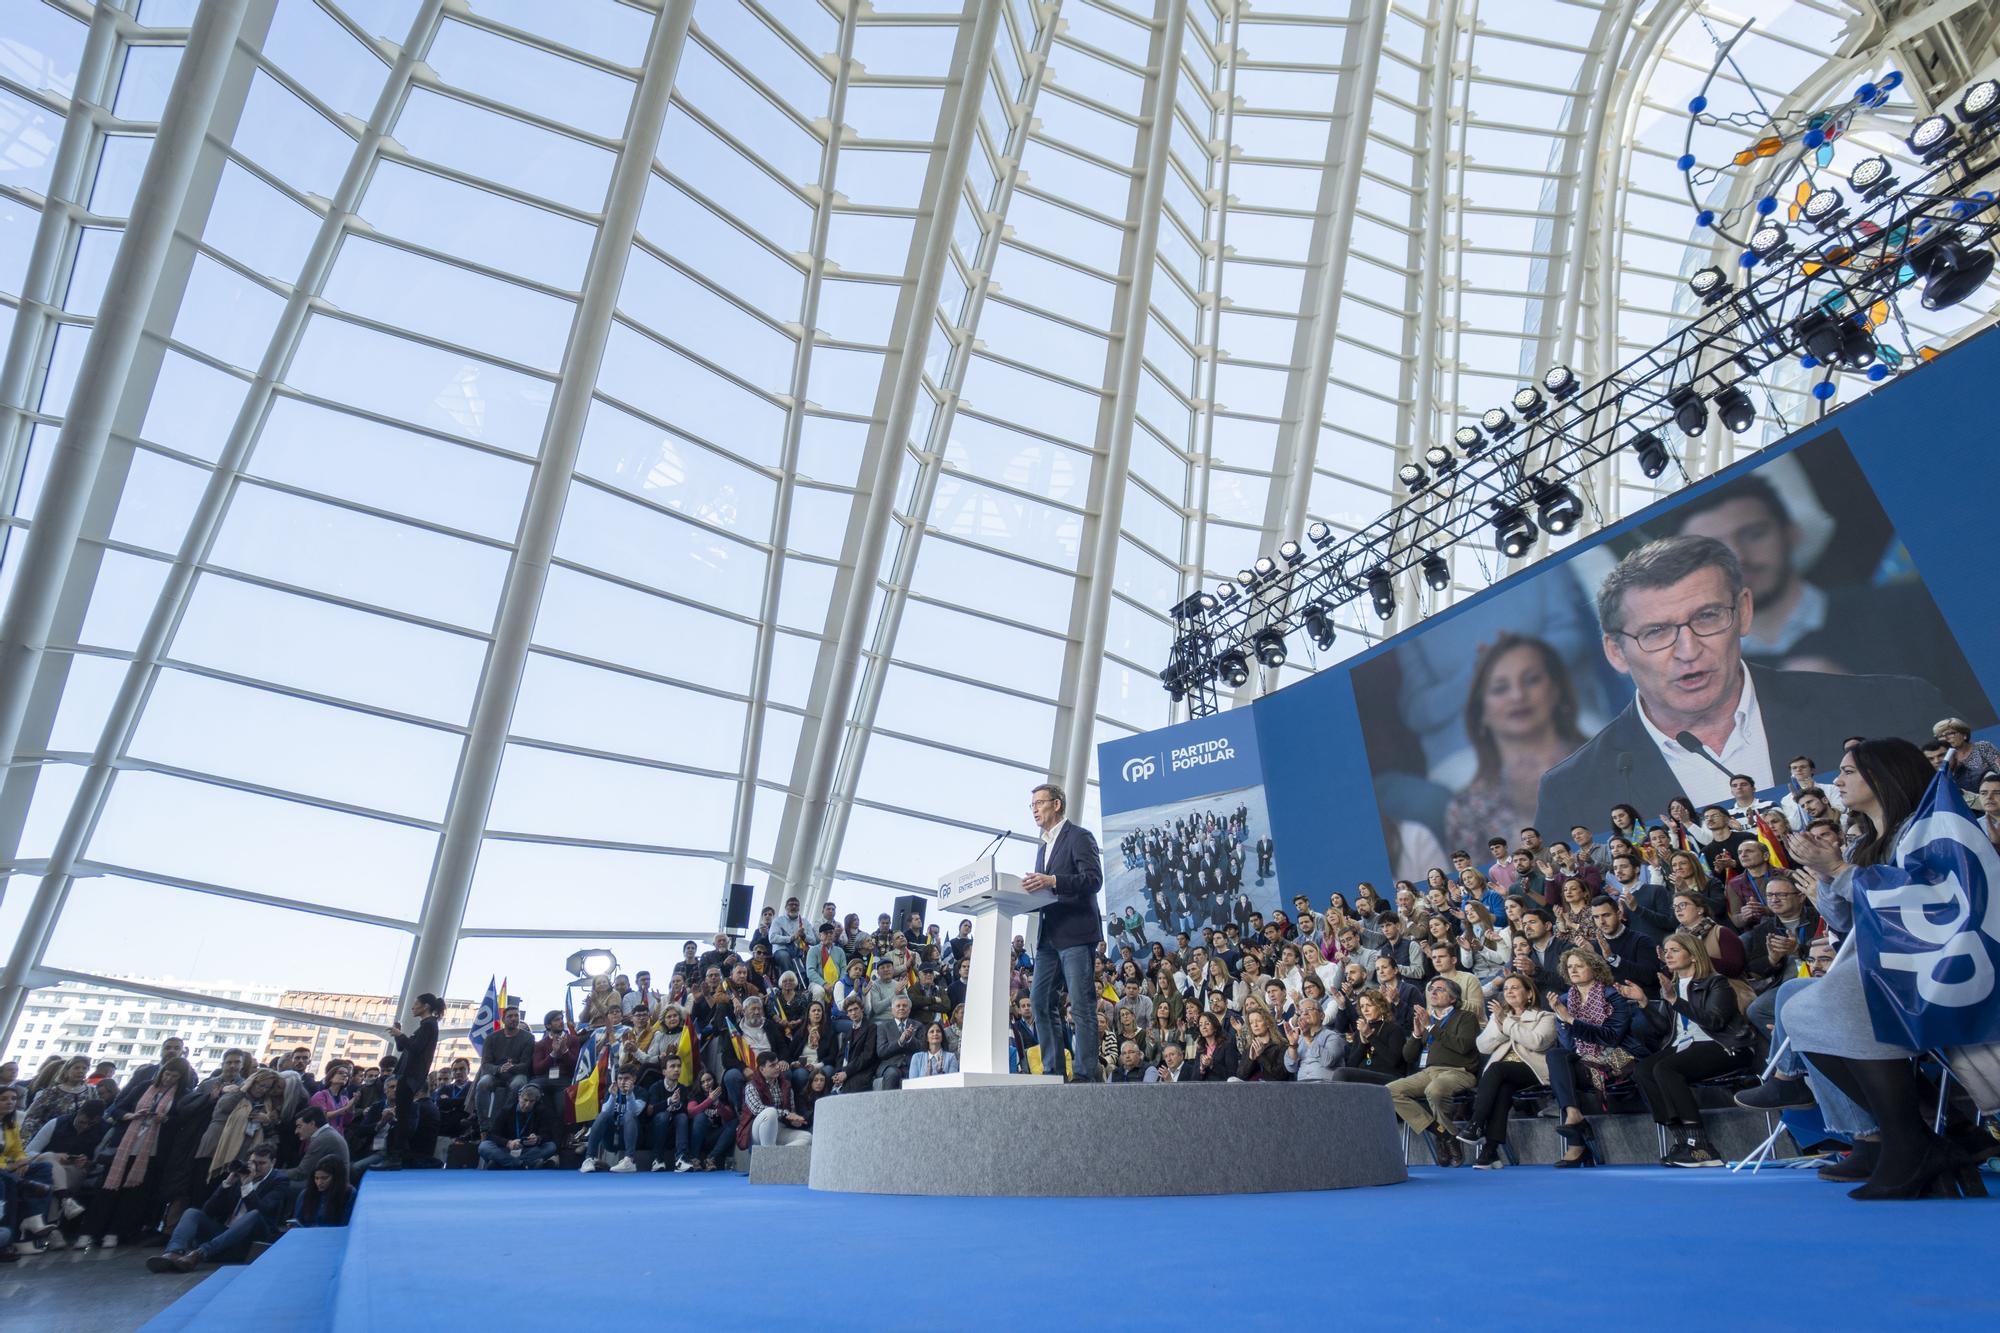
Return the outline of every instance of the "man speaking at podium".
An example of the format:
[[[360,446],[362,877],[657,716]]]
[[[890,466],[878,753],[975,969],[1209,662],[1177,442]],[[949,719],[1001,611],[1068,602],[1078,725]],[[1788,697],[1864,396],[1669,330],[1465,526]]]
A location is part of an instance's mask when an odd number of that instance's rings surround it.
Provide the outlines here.
[[[1094,979],[1094,951],[1104,932],[1096,898],[1104,877],[1098,844],[1087,830],[1066,820],[1066,796],[1060,787],[1046,783],[1033,789],[1030,808],[1042,835],[1034,872],[1021,878],[1024,891],[1052,894],[1052,901],[1038,909],[1040,918],[1030,995],[1045,1074],[1062,1074],[1062,1015],[1058,987],[1068,994],[1075,1024],[1074,1082],[1097,1081],[1099,1040]]]

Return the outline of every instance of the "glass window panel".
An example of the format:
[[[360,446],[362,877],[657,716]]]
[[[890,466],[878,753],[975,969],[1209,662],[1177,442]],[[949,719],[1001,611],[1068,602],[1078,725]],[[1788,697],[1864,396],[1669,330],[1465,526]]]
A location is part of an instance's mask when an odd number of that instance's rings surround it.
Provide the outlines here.
[[[984,357],[975,357],[968,368],[961,401],[973,403],[988,411],[1003,411],[1021,424],[1080,444],[1094,439],[1101,400],[1100,395],[1066,386],[1005,366]]]
[[[66,415],[89,336],[89,328],[74,324],[62,324],[57,327],[54,345],[45,370],[38,405],[39,411],[52,416]]]
[[[351,235],[343,242],[324,291],[325,299],[344,310],[551,372],[559,369],[574,311],[574,304],[546,294]]]
[[[579,289],[594,239],[594,228],[572,219],[397,162],[379,162],[358,213],[376,230],[452,255],[567,290]]]
[[[163,356],[141,435],[150,441],[212,461],[218,457],[248,389],[244,380],[170,349]]]
[[[992,290],[1004,290],[1012,297],[1096,328],[1109,328],[1116,292],[1112,283],[1009,245],[1002,245],[994,266]]]
[[[789,252],[805,251],[809,245],[812,211],[806,201],[677,106],[670,110],[662,139],[661,162],[683,182]]]
[[[937,122],[943,97],[942,87],[907,87],[854,85],[847,90],[843,124],[863,139],[929,142]]]
[[[723,771],[735,771],[739,766],[747,708],[743,704],[541,654],[530,655],[510,726],[512,736]]]
[[[80,233],[66,291],[61,298],[62,307],[71,314],[95,318],[124,232],[103,228],[85,228]],[[27,240],[32,243],[33,221],[29,225]],[[38,219],[40,215],[31,213],[30,218]]]
[[[1133,485],[1127,488],[1122,525],[1123,529],[1169,559],[1178,559],[1181,553],[1184,525],[1183,517],[1143,486]]]
[[[426,61],[451,85],[608,139],[620,138],[624,132],[634,89],[632,81],[460,22],[444,21],[426,54]]]
[[[557,6],[542,0],[479,0],[475,8],[480,15],[521,30],[549,37],[574,49],[633,67],[641,63],[652,22],[643,10],[611,0],[568,0]]]
[[[547,751],[518,745],[508,746],[488,820],[489,829],[635,844],[723,849],[729,844],[735,783],[594,758]]]
[[[80,644],[127,651],[136,649],[140,637],[153,610],[166,575],[166,565],[160,561],[108,550],[102,555],[84,622],[78,637]]]
[[[600,390],[745,456],[754,463],[776,465],[784,424],[784,409],[619,322],[613,323],[598,381]]]
[[[1086,53],[1060,40],[1052,47],[1046,80],[1082,89],[1095,99],[1120,109],[1135,113],[1141,104],[1144,87],[1144,79],[1122,67]]]
[[[1138,131],[1135,123],[1112,116],[1055,92],[1046,92],[1035,103],[1035,116],[1042,121],[1044,131],[1053,138],[1118,163],[1132,162],[1136,153]]]
[[[1107,624],[1106,649],[1130,661],[1145,663],[1166,661],[1172,637],[1170,626],[1157,615],[1149,614],[1122,598],[1113,596]],[[1155,678],[1151,686],[1156,690],[1159,684]]]
[[[1120,217],[1126,213],[1130,196],[1131,182],[1128,176],[1087,161],[1041,140],[1030,140],[1022,156],[1022,171],[1038,188],[1110,217]]]
[[[490,629],[506,567],[505,552],[247,483],[238,486],[210,559],[217,565],[483,631]]]
[[[913,587],[920,591],[957,598],[970,609],[983,610],[1028,623],[1042,623],[1049,618],[1051,609],[1068,606],[1074,585],[1070,577],[936,537],[925,540],[919,552]]]
[[[1124,234],[1122,230],[1058,205],[1026,190],[1017,190],[1008,207],[1006,221],[1022,241],[1063,255],[1106,272],[1116,272],[1121,265]]]
[[[831,337],[844,341],[882,345],[888,341],[901,288],[899,284],[847,281],[825,277],[821,284],[816,324],[818,329]]]
[[[1212,469],[1209,478],[1207,513],[1239,522],[1261,523],[1266,511],[1270,486],[1270,478],[1222,469]]]
[[[754,615],[760,604],[766,557],[758,551],[699,526],[589,486],[572,485],[556,549],[557,557],[651,586],[657,586],[726,609]]]
[[[96,172],[88,188],[88,206],[93,213],[109,217],[127,217],[153,143],[151,135],[106,135],[101,144]]]
[[[1046,762],[1055,721],[1054,705],[972,686],[898,665],[891,665],[885,681],[876,720],[878,728],[943,739],[958,728],[955,719],[978,719],[981,736],[977,747],[1025,763]]]
[[[351,137],[269,76],[259,71],[253,76],[244,109],[231,140],[231,148],[251,159],[271,174],[300,192],[332,198],[356,145]]]
[[[322,220],[238,164],[225,162],[203,235],[203,241],[262,274],[289,284],[297,280]]]
[[[418,9],[420,0],[338,0],[339,8],[365,32],[372,36],[384,37],[400,44],[407,35]],[[480,8],[488,8],[493,0],[487,0]]]
[[[937,530],[1004,551],[1017,553],[1053,564],[1075,566],[1080,548],[1082,516],[1074,511],[1027,500],[1007,492],[996,491],[955,474],[945,474],[938,482],[929,522]]]
[[[111,539],[170,554],[178,551],[191,518],[212,473],[207,470],[142,450],[134,450],[111,528]]]
[[[63,118],[6,91],[0,90],[0,162],[0,184],[39,194],[46,194],[52,170],[54,154],[63,128]]]
[[[351,33],[316,4],[277,5],[260,50],[265,59],[291,77],[333,111],[365,121],[372,110],[389,69],[378,56],[363,47]],[[393,35],[399,41],[408,29]]]
[[[207,257],[196,256],[174,326],[174,339],[247,370],[259,366],[285,304],[282,298]]]
[[[68,98],[73,93],[87,33],[87,25],[45,3],[27,3],[10,6],[7,18],[9,30],[0,40],[0,73],[28,87],[52,91]]]
[[[531,456],[538,451],[552,391],[549,383],[454,352],[432,348],[323,315],[310,319],[288,374],[288,383],[303,392],[347,403],[421,426],[451,433]]]
[[[772,638],[772,668],[768,696],[772,702],[803,709],[808,697],[820,646],[818,639],[801,634],[779,633]]]
[[[688,682],[747,692],[756,635],[752,626],[670,600],[649,595],[572,570],[552,568],[540,607],[534,639],[540,645],[627,665]]]
[[[1063,15],[1069,36],[1136,64],[1146,65],[1150,52],[1150,37],[1146,28],[1088,3],[1079,3]]]
[[[715,924],[718,883],[726,867],[712,858],[488,838],[481,848],[464,922],[470,928],[573,930],[582,929],[683,931],[707,929]],[[664,983],[679,955],[678,945],[668,941],[619,940],[620,969],[629,975],[650,967],[656,986]],[[564,976],[560,959],[548,973],[502,972],[543,997]],[[460,942],[460,953],[497,944],[498,939],[478,938]],[[576,941],[559,941],[564,954],[575,949]],[[592,892],[579,898],[575,887],[588,884]],[[482,981],[464,983],[472,989],[484,988]]]
[[[701,35],[725,51],[755,77],[773,89],[806,119],[826,115],[832,86],[824,72],[801,55],[763,20],[735,0],[725,0],[721,3],[704,6],[700,22]],[[773,12],[782,21],[817,10],[820,19],[828,16],[816,5],[795,5]]]
[[[1264,109],[1298,111],[1320,114],[1335,105],[1339,76],[1333,73],[1316,73],[1241,66],[1237,72],[1237,93],[1249,106]],[[1249,48],[1254,38],[1247,31],[1243,36],[1244,47]]]
[[[958,29],[950,26],[861,24],[855,32],[853,56],[874,76],[901,75],[943,75],[949,66]]]
[[[865,415],[874,413],[885,358],[879,353],[828,346],[815,347],[808,375],[807,397],[811,401],[830,410]]]
[[[810,633],[816,633],[825,627],[835,588],[835,571],[832,566],[791,557],[786,563],[780,590],[777,624]]]
[[[140,45],[128,48],[112,108],[115,115],[124,120],[140,122],[156,122],[163,112],[183,48],[178,45]]]
[[[974,823],[993,820],[995,812],[1017,807],[1025,809],[1028,789],[1039,779],[1023,770],[880,734],[872,738],[856,787],[856,799],[920,810],[941,818],[954,818]],[[971,717],[961,717],[959,736],[942,738],[964,740]]]
[[[851,493],[802,485],[795,488],[786,545],[791,551],[836,558],[841,550],[855,498]]]
[[[828,258],[847,271],[899,275],[903,272],[908,260],[914,224],[912,218],[859,213],[837,210],[830,216],[826,251]]]
[[[394,136],[405,148],[421,157],[587,212],[595,212],[603,205],[614,156],[593,145],[418,88],[411,93],[395,125]]]
[[[1169,606],[1177,599],[1179,582],[1178,571],[1129,541],[1121,539],[1118,545],[1117,564],[1114,579],[1114,590],[1143,605]]]
[[[530,470],[526,464],[281,395],[273,402],[248,468],[250,474],[498,539],[512,539],[517,533]]]
[[[484,644],[476,640],[250,584],[215,574],[201,576],[173,640],[171,654],[176,660],[397,711],[463,725],[468,720],[472,697],[484,660]]]
[[[845,149],[839,154],[836,188],[851,204],[914,208],[920,200],[930,157],[925,152],[886,150]]]
[[[172,670],[160,671],[129,749],[134,757],[367,807],[433,820],[442,818],[460,750],[459,736]]]
[[[748,468],[682,436],[661,429],[600,400],[593,402],[585,428],[577,470],[699,521],[763,541],[769,536],[776,485],[771,477]]]
[[[788,391],[796,344],[791,337],[645,251],[635,248],[631,253],[618,303],[621,313],[687,347],[698,348],[704,356],[730,368],[734,373],[775,394]]]
[[[1221,289],[1232,304],[1282,312],[1298,310],[1303,290],[1304,270],[1296,267],[1226,261],[1222,264]],[[1360,266],[1350,264],[1350,272]]]
[[[684,264],[745,299],[749,304],[779,320],[796,320],[801,308],[805,275],[797,265],[784,259],[658,175],[650,176],[639,219],[639,234]]]
[[[858,805],[851,809],[840,862],[844,872],[891,880],[901,884],[934,889],[940,866],[950,867],[965,853],[968,830],[962,827]],[[845,911],[859,910],[871,886],[842,883],[837,894]],[[1015,802],[1024,814],[1033,779],[1024,775]],[[990,810],[979,817],[984,824],[992,824],[993,816]]]
[[[868,423],[827,417],[809,413],[803,418],[798,455],[797,471],[800,476],[843,485],[853,485],[857,481],[868,429]]]
[[[990,352],[1074,378],[1095,382],[1104,374],[1109,339],[1033,313],[1002,300],[990,300],[985,304],[976,334]]]
[[[420,911],[438,838],[429,831],[163,774],[128,770],[117,774],[88,848],[92,860],[312,903],[410,919]],[[163,925],[167,918],[143,918]]]
[[[963,412],[955,417],[952,435],[945,452],[946,465],[1059,501],[1081,504],[1088,479],[1088,460],[1073,450],[1008,429],[1003,425]]]
[[[675,78],[675,97],[697,109],[712,123],[757,154],[764,162],[798,185],[813,183],[818,179],[823,151],[821,140],[722,63],[702,44],[690,41],[684,50]]]

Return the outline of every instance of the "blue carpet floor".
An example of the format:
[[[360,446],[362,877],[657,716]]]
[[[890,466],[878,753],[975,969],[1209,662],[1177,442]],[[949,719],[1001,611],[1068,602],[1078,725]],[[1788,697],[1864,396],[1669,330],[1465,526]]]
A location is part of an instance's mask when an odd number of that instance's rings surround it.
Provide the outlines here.
[[[1159,1199],[947,1199],[816,1194],[801,1187],[750,1187],[742,1176],[410,1173],[370,1179],[349,1232],[290,1235],[201,1310],[200,1326],[338,1333],[414,1328],[446,1309],[464,1314],[470,1292],[505,1292],[503,1319],[540,1327],[585,1307],[596,1327],[650,1327],[663,1316],[726,1327],[769,1305],[794,1277],[786,1301],[813,1330],[1258,1327],[1357,1321],[1379,1327],[1591,1328],[1687,1332],[1727,1307],[1758,1330],[1882,1328],[1919,1321],[1925,1330],[2000,1328],[2000,1289],[1987,1266],[2000,1249],[2000,1200],[1861,1205],[1806,1172],[1767,1171],[1756,1177],[1641,1167],[1572,1171],[1520,1168],[1495,1173],[1415,1169],[1408,1185],[1322,1193]],[[178,1328],[175,1306],[154,1327]]]

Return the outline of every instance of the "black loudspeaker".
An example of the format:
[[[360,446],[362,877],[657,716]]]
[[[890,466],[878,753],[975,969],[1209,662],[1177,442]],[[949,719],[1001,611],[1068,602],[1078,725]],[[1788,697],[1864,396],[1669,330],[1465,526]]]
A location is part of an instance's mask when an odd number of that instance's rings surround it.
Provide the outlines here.
[[[732,931],[743,931],[749,928],[753,888],[749,884],[730,884],[728,893],[725,928]]]
[[[907,930],[907,923],[911,913],[916,913],[922,923],[929,899],[920,895],[903,895],[896,898],[893,906],[892,927],[897,930]],[[912,944],[917,942],[912,938]]]

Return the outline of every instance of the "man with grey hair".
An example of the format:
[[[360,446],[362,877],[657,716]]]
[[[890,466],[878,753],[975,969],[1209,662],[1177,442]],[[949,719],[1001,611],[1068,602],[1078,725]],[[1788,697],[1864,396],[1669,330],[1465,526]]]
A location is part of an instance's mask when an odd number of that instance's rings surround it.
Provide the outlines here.
[[[1426,1005],[1413,1010],[1411,1036],[1405,1044],[1405,1059],[1416,1072],[1387,1084],[1396,1112],[1413,1131],[1426,1136],[1438,1165],[1451,1168],[1460,1162],[1446,1107],[1454,1095],[1474,1090],[1482,1058],[1475,1045],[1481,1024],[1463,1004],[1459,986],[1441,977],[1432,979],[1426,988]]]
[[[1603,581],[1596,600],[1604,654],[1612,668],[1632,681],[1635,698],[1610,724],[1541,778],[1536,822],[1544,828],[1599,818],[1613,804],[1627,803],[1643,811],[1663,811],[1673,795],[1685,794],[1699,806],[1728,799],[1730,773],[1749,774],[1759,792],[1775,786],[1795,753],[1837,752],[1845,735],[1921,735],[1943,706],[1937,690],[1926,681],[1906,676],[1847,676],[1765,669],[1744,663],[1742,641],[1754,622],[1754,597],[1729,546],[1712,538],[1683,534],[1650,542],[1629,553]]]
[[[1031,997],[1045,1072],[1058,1075],[1063,1070],[1061,994],[1069,995],[1075,1019],[1072,1082],[1094,1082],[1100,1079],[1093,954],[1105,935],[1096,897],[1103,883],[1102,859],[1094,836],[1068,818],[1066,792],[1054,783],[1043,783],[1031,791],[1031,816],[1041,832],[1035,871],[1021,878],[1024,891],[1049,895],[1046,905],[1038,907],[1039,933],[1032,971]]]
[[[1297,1082],[1332,1081],[1333,1070],[1344,1065],[1346,1042],[1337,1032],[1324,1026],[1321,1004],[1309,998],[1299,1001],[1297,1017],[1285,1024],[1286,1035],[1292,1040],[1284,1056],[1285,1067]]]

